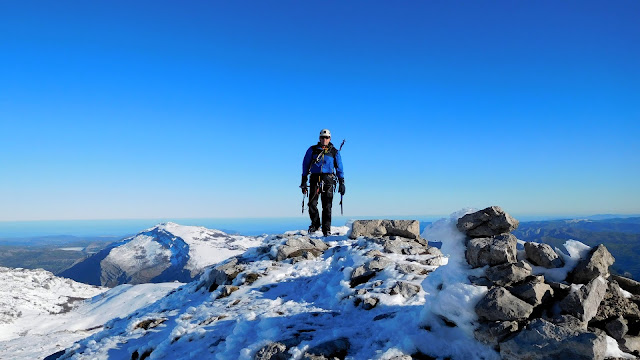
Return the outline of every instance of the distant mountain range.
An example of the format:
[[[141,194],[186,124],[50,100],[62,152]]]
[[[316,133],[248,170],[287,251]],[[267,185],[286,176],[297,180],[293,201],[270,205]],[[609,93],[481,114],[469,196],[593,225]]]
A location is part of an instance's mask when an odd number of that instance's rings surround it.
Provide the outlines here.
[[[188,282],[200,273],[206,266],[217,263],[231,256],[236,255],[260,244],[263,238],[227,234],[221,231],[194,226],[183,226],[171,222],[163,223],[117,242],[111,244],[97,253],[78,262],[58,275],[84,283],[112,287],[122,284],[154,283],[175,281]]]

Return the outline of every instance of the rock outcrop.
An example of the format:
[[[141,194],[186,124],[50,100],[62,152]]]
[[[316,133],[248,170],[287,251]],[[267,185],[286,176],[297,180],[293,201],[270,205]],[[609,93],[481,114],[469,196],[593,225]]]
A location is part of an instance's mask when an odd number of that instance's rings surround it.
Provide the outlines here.
[[[475,307],[480,322],[475,332],[475,339],[498,348],[503,359],[604,359],[606,348],[606,333],[617,340],[620,348],[629,352],[640,351],[640,311],[636,302],[640,302],[640,283],[623,277],[610,276],[609,268],[615,260],[604,245],[599,245],[577,264],[564,281],[550,281],[538,272],[534,273],[532,265],[554,270],[566,266],[563,257],[547,244],[527,242],[518,262],[517,238],[508,232],[516,228],[519,222],[497,207],[491,207],[459,218],[457,228],[467,235],[466,250],[466,259],[471,268],[485,267],[483,276],[469,277],[474,285],[489,287],[488,291]]]
[[[558,268],[563,266],[564,262],[558,255],[552,247],[547,244],[542,244],[531,242],[527,242],[524,246],[525,251],[527,259],[534,265],[542,266],[546,268]]]
[[[354,239],[359,236],[372,237],[395,236],[399,236],[411,239],[416,239],[420,238],[420,234],[419,221],[415,220],[357,220],[353,222],[350,238]]]
[[[606,279],[609,277],[609,267],[614,263],[615,259],[606,248],[604,245],[601,244],[591,252],[588,258],[581,261],[578,264],[569,276],[569,277],[573,283],[580,283],[585,284],[600,276]]]
[[[499,235],[491,237],[475,238],[470,240],[467,246],[466,255],[467,262],[473,267],[481,267],[487,265],[493,266],[508,263],[512,263],[516,261],[516,254],[517,238],[510,233],[505,235]]]
[[[595,333],[584,330],[578,330],[556,325],[543,319],[535,319],[527,327],[510,340],[500,344],[500,354],[503,359],[514,360],[526,359],[531,360],[565,359],[582,360],[604,359],[606,348],[606,338],[603,332]]]
[[[497,206],[492,206],[474,213],[465,215],[458,220],[457,227],[460,231],[471,237],[489,237],[510,232],[518,228],[519,222]]]

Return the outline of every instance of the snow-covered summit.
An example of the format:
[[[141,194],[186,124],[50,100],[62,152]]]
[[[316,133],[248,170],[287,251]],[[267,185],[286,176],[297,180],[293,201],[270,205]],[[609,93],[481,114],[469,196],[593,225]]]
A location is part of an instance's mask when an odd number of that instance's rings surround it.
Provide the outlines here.
[[[133,284],[153,282],[179,281],[188,282],[200,273],[206,266],[217,263],[260,244],[265,237],[252,237],[227,234],[221,231],[197,226],[186,226],[167,221],[123,240],[86,259],[60,274],[64,276],[91,284],[98,284],[111,287],[125,283]]]

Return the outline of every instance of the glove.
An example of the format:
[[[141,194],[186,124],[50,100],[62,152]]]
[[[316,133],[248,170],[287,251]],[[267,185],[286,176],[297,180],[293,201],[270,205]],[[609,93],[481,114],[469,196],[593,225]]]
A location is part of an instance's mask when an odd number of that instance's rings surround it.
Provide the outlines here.
[[[306,194],[307,192],[307,179],[308,179],[307,175],[302,175],[300,188],[301,188],[303,194]]]
[[[345,191],[344,178],[340,178],[339,181],[339,185],[338,192],[342,195],[346,194],[345,193]]]

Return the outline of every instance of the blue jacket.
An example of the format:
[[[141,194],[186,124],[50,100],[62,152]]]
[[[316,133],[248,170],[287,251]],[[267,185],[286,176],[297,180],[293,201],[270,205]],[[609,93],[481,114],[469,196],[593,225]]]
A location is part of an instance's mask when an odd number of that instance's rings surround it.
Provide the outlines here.
[[[325,151],[319,143],[310,147],[305,154],[302,166],[302,175],[305,176],[309,174],[328,173],[332,174],[335,173],[339,179],[344,179],[344,174],[341,158],[340,153],[330,142]],[[318,162],[314,162],[318,159]]]

